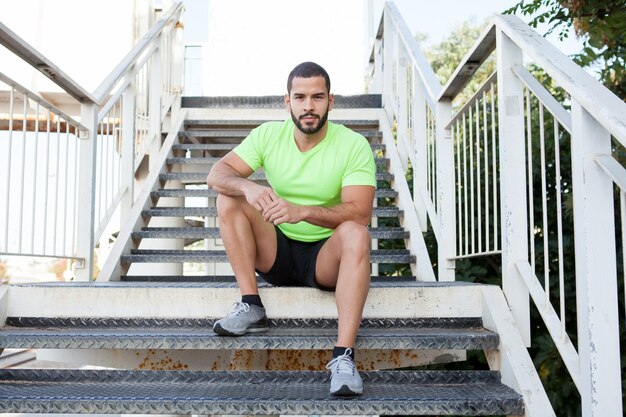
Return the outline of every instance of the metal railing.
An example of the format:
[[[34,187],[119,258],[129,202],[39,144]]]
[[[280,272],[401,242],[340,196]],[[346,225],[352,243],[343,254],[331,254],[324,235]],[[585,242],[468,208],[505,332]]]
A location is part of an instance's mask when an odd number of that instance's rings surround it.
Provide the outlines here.
[[[387,2],[372,55],[374,91],[381,92],[389,123],[397,125],[397,150],[400,160],[412,162],[414,181],[413,203],[423,231],[430,222],[438,243],[438,280],[455,280],[454,263],[458,259],[497,255],[501,257],[502,286],[518,329],[527,346],[530,342],[530,298],[534,303],[581,395],[583,416],[622,416],[616,249],[613,198],[613,183],[619,188],[622,226],[626,220],[626,169],[612,156],[611,137],[622,147],[626,142],[626,105],[515,16],[497,16],[466,55],[444,88],[440,86],[394,5]],[[455,103],[476,71],[495,52],[497,69],[465,103]],[[537,78],[523,64],[529,62],[546,76]],[[562,92],[561,102],[547,90],[547,82]],[[574,259],[564,259],[565,246],[575,247]],[[574,236],[564,236],[564,228],[574,229]],[[576,317],[567,317],[569,310],[576,310]],[[566,285],[566,279],[575,280],[575,285]]]
[[[9,97],[8,116],[0,131],[8,140],[1,140],[6,161],[7,175],[0,182],[0,192],[10,197],[0,219],[0,254],[67,258],[75,260],[75,276],[81,280],[94,279],[94,252],[99,242],[120,229],[120,220],[138,203],[137,198],[145,184],[141,181],[138,168],[150,171],[161,168],[151,165],[145,156],[161,148],[161,125],[169,111],[177,106],[182,92],[182,46],[179,21],[183,10],[182,3],[177,3],[157,22],[91,95],[56,66],[4,25],[0,24],[0,42],[17,56],[47,76],[80,103],[81,117],[71,117],[0,73],[0,88],[4,84]]]

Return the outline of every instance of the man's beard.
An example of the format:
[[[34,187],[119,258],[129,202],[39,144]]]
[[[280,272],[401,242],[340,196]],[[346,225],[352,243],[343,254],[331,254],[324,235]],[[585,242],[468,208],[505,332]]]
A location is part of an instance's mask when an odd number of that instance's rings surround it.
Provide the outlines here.
[[[305,113],[299,118],[294,115],[293,111],[290,111],[292,119],[295,124],[300,131],[305,134],[309,135],[314,134],[320,131],[327,122],[328,116],[329,111],[327,110],[318,121],[318,125],[311,127],[305,127],[299,119],[305,117],[311,116],[320,117],[315,114],[310,112]]]

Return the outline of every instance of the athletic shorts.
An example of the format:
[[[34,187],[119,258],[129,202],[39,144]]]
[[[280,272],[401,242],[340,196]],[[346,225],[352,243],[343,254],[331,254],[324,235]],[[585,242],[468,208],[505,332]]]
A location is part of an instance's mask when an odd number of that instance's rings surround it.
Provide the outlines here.
[[[312,242],[304,242],[291,239],[284,235],[278,227],[275,227],[277,239],[277,250],[275,262],[269,271],[264,273],[257,270],[258,275],[264,280],[270,284],[276,286],[305,286],[312,287],[327,291],[334,291],[334,288],[329,288],[321,286],[315,282],[315,273],[317,256],[321,248],[328,239]]]

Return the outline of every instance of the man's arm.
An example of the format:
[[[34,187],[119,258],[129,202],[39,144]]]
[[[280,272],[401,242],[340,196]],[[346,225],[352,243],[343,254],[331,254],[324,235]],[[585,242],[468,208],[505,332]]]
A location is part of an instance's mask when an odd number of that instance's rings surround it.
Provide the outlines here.
[[[261,213],[278,198],[271,188],[257,184],[252,181],[247,179],[254,171],[236,153],[231,151],[213,166],[207,177],[207,185],[218,193],[230,196],[245,196],[246,200]]]
[[[263,211],[263,215],[266,221],[270,222],[276,225],[283,223],[296,223],[303,221],[319,226],[334,229],[342,223],[349,220],[354,221],[365,226],[369,224],[371,217],[375,188],[371,186],[361,185],[356,185],[352,186],[347,186],[342,188],[341,197],[342,202],[338,205],[333,207],[307,206],[301,206],[289,203],[282,199],[275,200],[269,208]]]

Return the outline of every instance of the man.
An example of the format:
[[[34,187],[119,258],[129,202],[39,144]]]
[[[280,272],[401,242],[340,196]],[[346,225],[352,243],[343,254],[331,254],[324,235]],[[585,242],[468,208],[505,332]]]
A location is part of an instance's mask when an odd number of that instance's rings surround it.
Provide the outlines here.
[[[288,77],[285,104],[292,117],[283,122],[267,122],[252,131],[240,145],[214,165],[207,179],[208,185],[218,192],[217,205],[221,236],[242,296],[229,315],[214,324],[216,334],[232,336],[268,330],[267,317],[257,289],[255,271],[268,283],[279,286],[308,286],[335,292],[338,312],[338,337],[332,360],[326,367],[332,370],[330,394],[348,396],[362,394],[362,381],[354,364],[354,345],[370,283],[370,252],[371,240],[367,227],[371,217],[375,186],[375,165],[369,144],[363,136],[327,120],[335,98],[330,92],[330,79],[323,67],[311,62],[305,62],[295,67]],[[261,166],[265,171],[270,188],[246,179]]]

